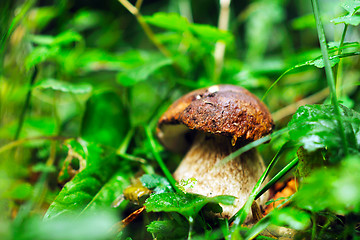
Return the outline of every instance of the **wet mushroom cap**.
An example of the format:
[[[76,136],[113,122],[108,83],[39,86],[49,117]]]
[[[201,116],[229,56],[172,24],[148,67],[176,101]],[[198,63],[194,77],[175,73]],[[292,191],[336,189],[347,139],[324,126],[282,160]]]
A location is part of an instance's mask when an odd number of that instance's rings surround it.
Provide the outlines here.
[[[174,152],[185,152],[190,144],[189,140],[192,130],[219,135],[228,136],[233,139],[233,143],[237,142],[247,143],[258,139],[270,133],[273,128],[273,121],[270,113],[266,106],[254,95],[247,90],[241,87],[232,85],[216,85],[209,87],[196,90],[185,95],[173,103],[168,109],[160,118],[158,123],[157,134],[163,145]]]

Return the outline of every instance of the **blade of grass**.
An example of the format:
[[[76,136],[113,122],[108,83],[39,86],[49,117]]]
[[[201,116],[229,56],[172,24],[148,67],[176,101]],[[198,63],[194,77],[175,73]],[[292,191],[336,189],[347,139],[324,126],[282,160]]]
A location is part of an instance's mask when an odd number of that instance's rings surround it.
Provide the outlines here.
[[[330,62],[325,34],[322,23],[320,17],[319,5],[317,0],[311,0],[316,23],[318,36],[320,44],[321,51],[323,56],[323,61],[324,63],[327,82],[330,90],[332,105],[333,103],[338,123],[344,151],[345,151],[345,155],[349,155],[348,144],[345,134],[344,128],[344,124],[341,117],[341,112],[338,100],[336,94],[335,82]]]
[[[314,59],[306,62],[298,64],[284,71],[273,83],[267,90],[261,99],[261,101],[264,101],[268,94],[279,81],[288,73],[293,70],[306,66],[311,66],[315,60],[319,59],[317,58]],[[341,50],[345,47],[341,45],[341,47],[339,47],[339,50],[337,55],[332,55],[331,58],[342,58],[359,55],[360,53],[360,52],[352,52],[343,54],[342,55]]]
[[[341,78],[341,76],[342,62],[340,61],[338,65],[337,64],[334,71],[334,75],[336,79],[336,87],[337,95],[340,96],[341,96],[342,76]],[[345,24],[344,28],[340,42],[337,54],[339,55],[342,53],[342,49],[344,42],[346,34],[348,28],[348,24]],[[340,72],[339,70],[340,68]]]
[[[289,145],[285,144],[284,144],[276,154],[269,164],[264,172],[254,187],[248,199],[244,205],[230,220],[231,222],[233,219],[233,222],[232,237],[234,233],[236,235],[237,230],[245,220],[249,212],[250,212],[251,206],[257,195],[260,190],[262,184],[269,173],[276,164],[280,156],[287,147]]]
[[[299,65],[297,65],[293,67],[288,69],[279,76],[275,81],[267,90],[263,96],[261,100],[261,101],[265,101],[264,100],[268,94],[272,89],[283,77],[284,76],[289,72],[299,67],[297,66]]]
[[[127,133],[127,134],[122,142],[116,151],[116,154],[121,155],[121,154],[125,154],[127,150],[131,140],[133,138],[134,132],[134,128],[131,128]]]
[[[288,164],[272,178],[257,194],[255,197],[255,201],[257,199],[272,186],[281,178],[284,176],[292,169],[298,164],[298,159],[297,157],[294,159]]]
[[[250,143],[241,148],[234,152],[230,154],[214,166],[214,167],[218,167],[228,162],[253,148],[254,148],[268,141],[272,138],[275,138],[289,131],[289,129],[287,128],[283,128],[271,134]]]
[[[274,210],[272,211],[259,221],[246,233],[245,240],[249,240],[253,239],[270,225],[270,219],[274,211]],[[279,209],[290,201],[291,201],[294,196],[294,194],[289,197],[290,198],[285,199],[282,203],[277,206],[276,209]]]
[[[22,21],[29,10],[36,2],[35,0],[27,0],[29,1],[25,1],[23,5],[19,8],[20,10],[13,19],[7,31],[1,38],[0,41],[0,55],[1,57],[4,52],[6,47],[6,44],[7,40],[19,23],[21,21]]]
[[[181,191],[176,185],[176,181],[168,169],[160,156],[160,155],[156,149],[155,139],[154,138],[149,127],[148,126],[144,126],[146,135],[151,147],[152,154],[154,155],[155,159],[159,165],[165,176],[168,180],[174,189],[177,193],[181,193]]]

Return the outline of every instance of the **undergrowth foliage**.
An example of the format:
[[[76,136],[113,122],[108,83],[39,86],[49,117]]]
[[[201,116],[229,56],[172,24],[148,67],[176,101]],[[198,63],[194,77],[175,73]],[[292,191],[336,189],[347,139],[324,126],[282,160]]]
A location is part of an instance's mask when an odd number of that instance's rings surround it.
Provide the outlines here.
[[[3,1],[0,5],[0,196],[0,239],[263,239],[291,237],[302,239],[353,239],[359,235],[360,211],[360,122],[359,61],[360,47],[358,27],[360,23],[360,0],[327,1],[313,0],[306,1],[258,0],[247,3],[232,1],[209,2],[199,1],[138,1],[133,3],[126,0],[95,2],[52,1],[52,4],[34,0],[24,1]],[[191,90],[222,83],[243,86],[263,100],[272,112],[276,125],[274,133],[244,146],[224,159],[224,163],[257,146],[267,163],[267,169],[258,181],[243,208],[230,219],[219,218],[222,206],[234,204],[235,196],[204,196],[187,192],[196,182],[196,177],[177,183],[171,174],[183,157],[165,150],[155,137],[156,124],[159,117],[173,101]],[[298,192],[281,199],[282,203],[253,224],[244,223],[258,197],[292,174],[299,182]],[[279,200],[269,200],[269,205]]]

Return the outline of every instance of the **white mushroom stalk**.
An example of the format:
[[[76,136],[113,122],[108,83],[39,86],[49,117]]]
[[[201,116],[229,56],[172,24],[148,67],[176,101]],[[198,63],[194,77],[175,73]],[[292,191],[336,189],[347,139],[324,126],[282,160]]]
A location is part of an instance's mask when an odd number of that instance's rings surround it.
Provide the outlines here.
[[[257,150],[253,149],[225,164],[214,167],[219,162],[235,150],[231,143],[231,139],[223,136],[217,136],[206,134],[198,133],[191,147],[174,173],[174,178],[178,181],[194,178],[197,180],[195,185],[191,188],[185,189],[189,192],[200,194],[210,197],[221,195],[231,195],[237,197],[233,206],[223,205],[223,211],[220,217],[229,218],[236,214],[245,203],[257,181],[261,176],[265,169],[263,161]],[[267,199],[267,193],[259,199],[259,204],[263,205]],[[251,214],[247,219],[251,219]]]

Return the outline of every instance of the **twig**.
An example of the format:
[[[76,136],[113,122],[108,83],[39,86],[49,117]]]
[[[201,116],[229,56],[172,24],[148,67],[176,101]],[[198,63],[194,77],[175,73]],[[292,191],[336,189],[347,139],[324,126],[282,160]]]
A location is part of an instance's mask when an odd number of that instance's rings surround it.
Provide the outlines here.
[[[171,58],[171,54],[165,47],[155,36],[155,35],[149,26],[145,21],[138,8],[133,5],[127,0],[118,0],[130,13],[134,15],[147,36],[160,51],[161,53],[167,57]]]
[[[55,136],[41,136],[37,137],[25,138],[14,141],[0,147],[0,153],[18,146],[23,144],[29,141],[38,140],[57,140],[64,141],[68,139],[69,139],[69,137]]]
[[[216,44],[214,53],[215,67],[214,76],[215,82],[217,82],[220,76],[222,71],[226,46],[224,42],[220,41],[219,40]],[[218,23],[218,28],[222,30],[228,30],[229,20],[230,14],[230,10],[229,5],[230,7],[231,0],[220,0],[220,11]]]
[[[142,5],[143,1],[144,0],[137,0],[136,4],[135,5],[135,6],[138,10],[139,11]]]
[[[135,156],[130,154],[122,153],[117,153],[117,155],[127,160],[142,163],[140,164],[145,164],[147,161],[143,158]]]
[[[146,35],[150,40],[165,57],[172,59],[172,55],[168,49],[157,39],[154,33],[150,27],[146,22],[136,6],[132,5],[128,0],[118,0],[129,12],[135,16],[138,22],[142,28]],[[180,67],[176,62],[173,62],[172,65],[177,73],[177,74],[182,76],[183,72]],[[137,3],[138,6],[141,3]]]

